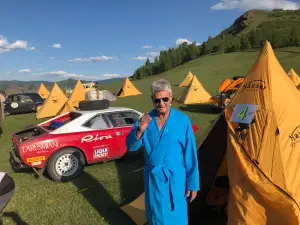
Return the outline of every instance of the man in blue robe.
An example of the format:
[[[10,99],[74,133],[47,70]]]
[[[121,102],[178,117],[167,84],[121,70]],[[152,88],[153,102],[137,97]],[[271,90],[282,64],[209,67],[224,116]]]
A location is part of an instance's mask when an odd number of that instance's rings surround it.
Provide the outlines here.
[[[128,151],[137,151],[143,144],[145,152],[144,155],[145,160],[144,175],[146,217],[150,225],[188,225],[187,203],[194,200],[200,187],[197,152],[194,134],[191,122],[187,115],[171,107],[172,95],[171,87],[168,81],[164,80],[158,80],[152,84],[151,89],[152,100],[154,104],[154,108],[150,113],[146,113],[137,121],[127,137],[127,145]]]

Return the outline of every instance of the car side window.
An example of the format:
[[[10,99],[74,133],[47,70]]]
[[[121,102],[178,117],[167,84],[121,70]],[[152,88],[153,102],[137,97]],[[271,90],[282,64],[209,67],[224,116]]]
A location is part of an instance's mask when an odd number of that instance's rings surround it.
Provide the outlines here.
[[[83,126],[93,129],[105,129],[109,128],[109,124],[107,122],[101,115],[98,115],[94,117],[85,123]]]
[[[19,102],[20,101],[20,97],[17,95],[12,95],[14,96],[9,96],[9,101],[12,102]]]
[[[134,125],[135,123],[138,119],[137,115],[136,115],[132,112],[128,112],[129,111],[125,112],[120,112],[108,113],[107,115],[109,119],[114,127],[121,127]]]
[[[23,95],[21,97],[21,101],[24,102],[30,102],[33,100],[29,97],[31,96]]]

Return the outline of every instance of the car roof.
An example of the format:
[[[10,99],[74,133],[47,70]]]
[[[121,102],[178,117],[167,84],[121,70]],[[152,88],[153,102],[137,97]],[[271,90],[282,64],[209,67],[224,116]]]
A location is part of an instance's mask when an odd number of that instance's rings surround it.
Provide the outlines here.
[[[8,96],[21,95],[40,95],[38,93],[32,92],[27,92],[23,93],[17,93],[8,95]]]
[[[85,114],[92,114],[99,113],[112,112],[125,111],[129,111],[127,110],[134,111],[132,110],[137,111],[135,110],[130,108],[122,107],[110,107],[106,109],[96,110],[76,110],[72,112],[77,112],[84,115]]]

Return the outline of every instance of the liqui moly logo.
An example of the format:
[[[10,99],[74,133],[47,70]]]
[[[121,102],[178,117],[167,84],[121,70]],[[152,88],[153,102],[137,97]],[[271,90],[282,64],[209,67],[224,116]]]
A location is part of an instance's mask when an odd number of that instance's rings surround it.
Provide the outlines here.
[[[81,139],[81,143],[86,142],[100,141],[104,139],[107,140],[107,139],[111,139],[112,137],[111,135],[107,135],[99,136],[97,133],[96,136],[90,135],[85,136]]]

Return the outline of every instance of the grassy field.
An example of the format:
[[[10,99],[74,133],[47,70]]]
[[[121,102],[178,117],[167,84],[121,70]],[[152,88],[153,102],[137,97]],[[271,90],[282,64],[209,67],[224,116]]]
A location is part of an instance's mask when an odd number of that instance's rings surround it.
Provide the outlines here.
[[[133,200],[143,192],[143,160],[142,155],[131,155],[119,160],[108,162],[87,167],[82,176],[72,182],[66,183],[56,183],[45,177],[41,178],[36,178],[31,170],[23,173],[13,173],[8,161],[8,153],[11,146],[10,134],[15,131],[29,124],[38,123],[33,114],[25,114],[6,117],[4,125],[4,134],[0,140],[0,171],[6,171],[13,177],[16,183],[16,190],[13,198],[5,210],[2,218],[3,224],[27,224],[31,225],[54,224],[97,224],[128,225],[133,224],[127,216],[123,214],[119,207]],[[175,98],[183,89],[176,86],[182,81],[189,70],[193,72],[208,91],[213,95],[217,93],[218,84],[222,79],[233,76],[246,75],[257,56],[257,51],[247,53],[237,53],[209,56],[195,60],[161,75],[153,77],[149,77],[139,81],[133,83],[144,95],[117,99],[112,105],[124,106],[136,109],[143,112],[152,110],[150,99],[150,86],[153,81],[160,78],[168,79],[172,83]],[[211,120],[218,116],[206,108],[195,105],[189,106],[174,104],[175,108],[182,110],[189,115],[193,123],[197,124],[201,129],[197,136],[200,136]],[[285,70],[293,67],[297,73],[300,69],[300,49],[295,48],[283,49],[276,53]],[[117,83],[101,87],[104,89],[116,92],[122,83]]]

